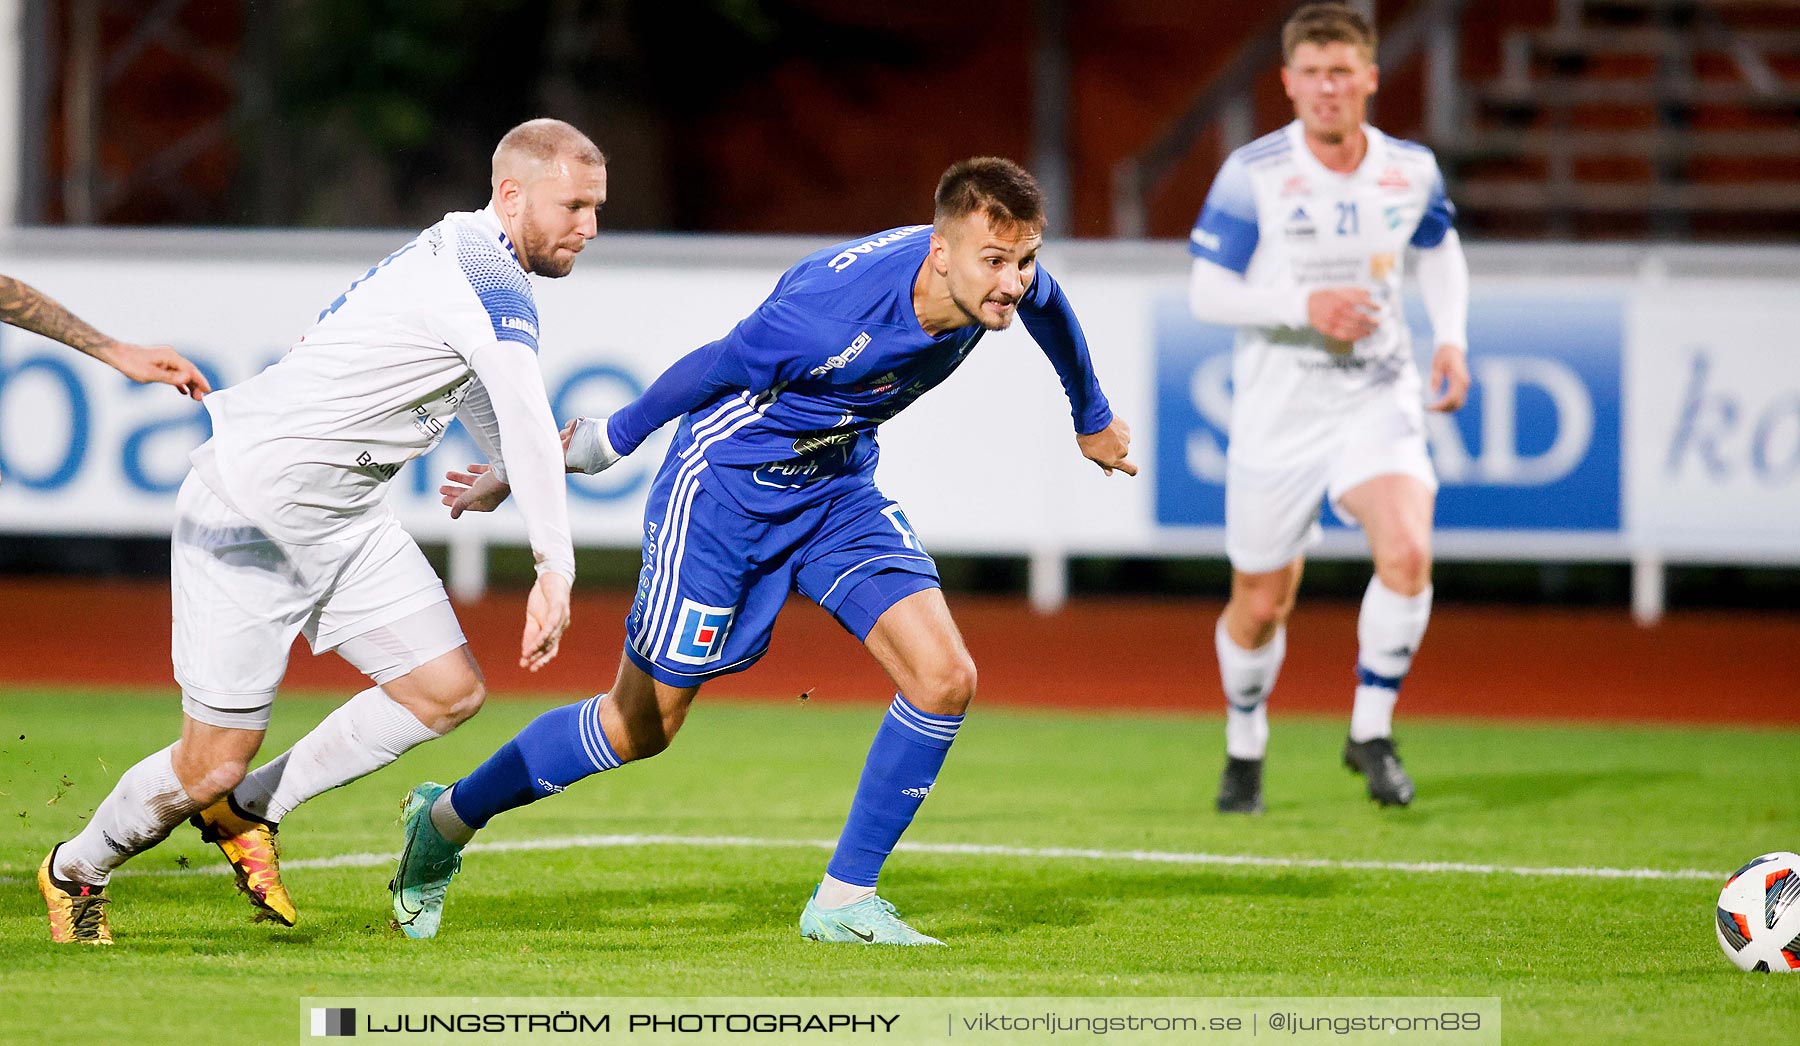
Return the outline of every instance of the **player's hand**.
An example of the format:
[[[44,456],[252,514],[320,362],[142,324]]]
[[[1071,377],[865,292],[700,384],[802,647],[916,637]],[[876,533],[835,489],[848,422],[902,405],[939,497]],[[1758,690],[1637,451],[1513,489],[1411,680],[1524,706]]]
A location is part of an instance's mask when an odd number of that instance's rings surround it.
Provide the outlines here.
[[[1308,299],[1307,312],[1309,323],[1329,338],[1353,343],[1374,333],[1378,326],[1376,305],[1368,292],[1362,288],[1345,286],[1321,289],[1312,293]]]
[[[1134,477],[1138,471],[1136,466],[1128,460],[1131,438],[1129,425],[1116,415],[1106,428],[1088,435],[1078,435],[1077,442],[1083,456],[1097,464],[1108,477],[1116,469]]]
[[[1437,348],[1432,361],[1428,388],[1435,393],[1442,388],[1441,394],[1429,405],[1429,409],[1436,412],[1454,412],[1464,405],[1472,383],[1466,360],[1466,350],[1458,345],[1446,343]]]
[[[457,519],[464,511],[491,512],[498,508],[510,494],[510,486],[497,478],[489,464],[474,463],[467,466],[468,472],[449,471],[445,477],[448,482],[439,489],[443,504],[449,507],[451,519]]]
[[[621,460],[623,456],[614,451],[606,434],[607,418],[578,418],[567,423],[560,431],[564,452],[566,472],[592,475],[601,472]]]
[[[143,346],[116,341],[106,353],[107,361],[133,381],[140,383],[160,382],[171,385],[195,400],[200,400],[204,394],[212,391],[210,384],[196,366],[167,345]]]
[[[561,639],[571,621],[569,581],[559,573],[545,572],[539,575],[529,596],[522,640],[520,666],[536,672],[556,657]]]

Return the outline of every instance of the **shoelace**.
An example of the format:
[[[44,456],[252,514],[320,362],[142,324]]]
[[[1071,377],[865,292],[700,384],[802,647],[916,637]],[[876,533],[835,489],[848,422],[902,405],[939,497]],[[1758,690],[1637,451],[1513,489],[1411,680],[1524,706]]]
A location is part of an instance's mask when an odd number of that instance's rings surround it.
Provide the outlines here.
[[[451,857],[444,875],[422,886],[420,890],[421,896],[428,900],[441,900],[447,891],[447,886],[454,874],[460,870],[461,856],[459,852]]]
[[[110,898],[100,895],[71,898],[74,934],[77,939],[98,938],[104,912],[104,906],[110,903]]]
[[[889,921],[905,926],[898,916],[896,907],[884,898],[877,896],[873,899]]]

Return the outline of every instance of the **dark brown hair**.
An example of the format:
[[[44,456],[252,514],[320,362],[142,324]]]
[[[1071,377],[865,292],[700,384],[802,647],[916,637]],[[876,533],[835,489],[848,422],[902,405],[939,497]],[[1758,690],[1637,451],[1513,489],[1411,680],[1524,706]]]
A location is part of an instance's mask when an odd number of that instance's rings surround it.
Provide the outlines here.
[[[1317,2],[1305,4],[1294,12],[1282,28],[1282,46],[1284,61],[1291,61],[1298,46],[1307,43],[1322,46],[1332,43],[1348,43],[1361,49],[1368,61],[1375,61],[1377,42],[1376,32],[1358,12],[1340,3]]]
[[[940,230],[976,211],[983,212],[996,230],[1020,226],[1041,227],[1044,221],[1044,202],[1042,192],[1033,176],[1016,162],[999,157],[976,157],[953,164],[940,179],[935,196],[934,224]]]

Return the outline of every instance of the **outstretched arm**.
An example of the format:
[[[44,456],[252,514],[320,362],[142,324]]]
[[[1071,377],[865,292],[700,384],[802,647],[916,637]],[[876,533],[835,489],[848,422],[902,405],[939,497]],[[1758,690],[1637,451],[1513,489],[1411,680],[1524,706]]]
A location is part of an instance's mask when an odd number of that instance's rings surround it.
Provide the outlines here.
[[[1036,278],[1020,305],[1020,319],[1054,366],[1069,400],[1081,452],[1110,475],[1114,469],[1136,476],[1136,466],[1128,460],[1130,436],[1128,425],[1114,415],[1095,374],[1084,333],[1067,298],[1053,278],[1040,265]]]
[[[718,340],[688,354],[669,367],[641,396],[609,417],[571,419],[560,431],[566,471],[594,475],[612,466],[640,446],[649,435],[672,420],[699,408],[722,391],[743,386],[725,377],[725,342]]]
[[[132,380],[141,383],[158,382],[168,384],[197,400],[211,390],[210,384],[195,366],[167,345],[143,346],[122,342],[106,336],[30,285],[11,277],[0,275],[0,320],[63,343],[112,366]]]
[[[578,419],[565,427],[563,434],[569,470],[596,473],[636,450],[656,429],[735,390],[759,396],[793,378],[798,352],[810,343],[809,328],[798,308],[780,299],[770,299],[742,321],[726,337],[694,350],[672,364],[641,396],[606,419]]]

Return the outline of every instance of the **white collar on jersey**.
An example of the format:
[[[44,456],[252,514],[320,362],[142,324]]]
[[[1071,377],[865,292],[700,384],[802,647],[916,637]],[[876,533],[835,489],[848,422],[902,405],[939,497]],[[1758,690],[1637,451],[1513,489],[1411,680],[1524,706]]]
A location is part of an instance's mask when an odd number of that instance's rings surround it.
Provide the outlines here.
[[[1284,128],[1299,162],[1322,176],[1348,181],[1370,174],[1379,172],[1388,159],[1388,146],[1385,134],[1366,122],[1361,126],[1367,142],[1365,154],[1356,169],[1350,172],[1339,172],[1326,167],[1312,151],[1305,139],[1304,127],[1297,117]]]
[[[522,261],[507,234],[491,201],[487,205],[474,214],[477,222],[485,226],[487,230],[523,270]]]

